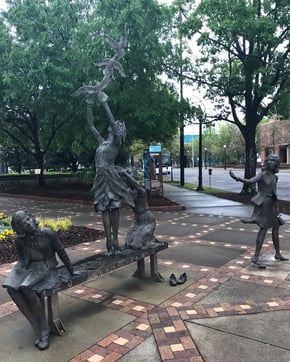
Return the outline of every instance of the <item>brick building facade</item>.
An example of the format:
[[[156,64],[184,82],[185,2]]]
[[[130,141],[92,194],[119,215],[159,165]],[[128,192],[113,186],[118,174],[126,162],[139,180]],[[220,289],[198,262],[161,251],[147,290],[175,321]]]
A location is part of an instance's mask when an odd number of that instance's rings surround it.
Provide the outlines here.
[[[263,164],[265,159],[270,153],[274,153],[278,155],[280,159],[281,165],[290,165],[290,120],[278,120],[277,118],[273,118],[267,123],[259,125],[258,137],[259,139],[259,147],[261,159],[261,163]]]

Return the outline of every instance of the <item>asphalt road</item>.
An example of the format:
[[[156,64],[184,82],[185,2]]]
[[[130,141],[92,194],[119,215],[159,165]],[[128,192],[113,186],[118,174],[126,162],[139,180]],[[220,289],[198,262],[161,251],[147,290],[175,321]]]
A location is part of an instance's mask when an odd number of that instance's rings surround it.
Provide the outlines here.
[[[223,168],[212,168],[212,176],[209,175],[208,169],[203,168],[202,175],[202,182],[204,187],[209,187],[226,190],[231,192],[235,192],[239,193],[242,188],[242,183],[234,181],[229,175],[229,169],[224,170]],[[282,200],[286,200],[290,201],[290,169],[283,169],[277,174],[278,178],[278,187],[277,185],[278,198]],[[189,183],[198,184],[198,168],[197,167],[193,168],[185,168],[185,182]],[[180,169],[175,167],[172,171],[172,175],[163,175],[164,179],[167,179],[179,182],[180,180]],[[233,169],[236,175],[240,177],[244,177],[244,169]]]

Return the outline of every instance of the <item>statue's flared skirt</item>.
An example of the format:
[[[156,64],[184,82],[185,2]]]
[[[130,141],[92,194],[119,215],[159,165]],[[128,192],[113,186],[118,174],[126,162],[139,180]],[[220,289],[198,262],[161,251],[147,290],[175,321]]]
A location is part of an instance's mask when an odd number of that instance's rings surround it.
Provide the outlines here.
[[[65,281],[63,276],[58,273],[57,269],[49,269],[43,261],[34,261],[29,264],[28,268],[23,268],[17,263],[12,270],[5,279],[3,283],[3,287],[8,288],[12,288],[16,290],[19,290],[27,288],[36,292],[40,293],[44,290],[52,289],[56,287]]]
[[[97,211],[103,211],[107,210],[111,208],[119,208],[123,205],[127,205],[133,208],[135,205],[134,198],[134,190],[129,186],[129,182],[126,183],[126,171],[120,167],[114,166],[115,167],[101,168],[97,168],[92,190],[94,194],[94,206]]]

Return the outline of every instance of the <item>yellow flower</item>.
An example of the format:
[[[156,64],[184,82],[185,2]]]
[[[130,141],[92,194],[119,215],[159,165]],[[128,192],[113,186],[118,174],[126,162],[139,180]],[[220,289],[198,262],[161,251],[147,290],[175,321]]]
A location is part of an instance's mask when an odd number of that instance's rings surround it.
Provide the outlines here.
[[[6,216],[4,212],[0,212],[0,220],[6,218]]]
[[[14,236],[14,231],[11,229],[4,229],[6,230],[2,230],[0,233],[0,240],[3,240],[8,237],[13,236]]]

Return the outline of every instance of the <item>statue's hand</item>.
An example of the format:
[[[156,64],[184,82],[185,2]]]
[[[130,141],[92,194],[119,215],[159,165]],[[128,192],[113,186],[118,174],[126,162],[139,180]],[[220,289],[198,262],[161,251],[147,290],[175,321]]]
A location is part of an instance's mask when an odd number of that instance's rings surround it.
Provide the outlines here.
[[[100,91],[98,91],[97,94],[98,98],[101,103],[103,103],[107,102],[108,98],[108,97],[104,92]]]

